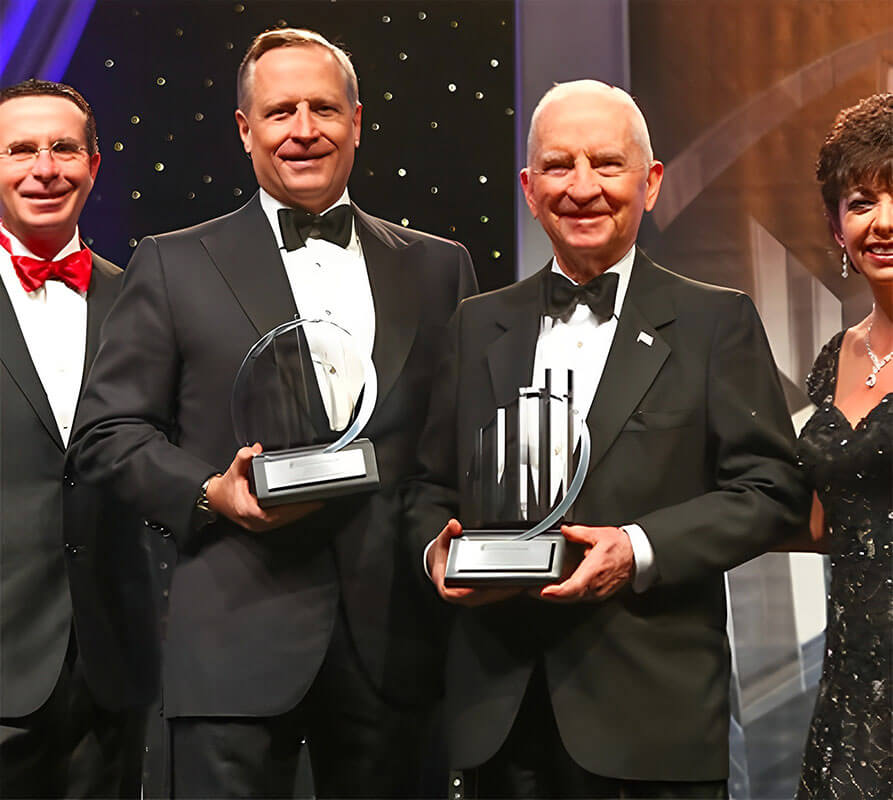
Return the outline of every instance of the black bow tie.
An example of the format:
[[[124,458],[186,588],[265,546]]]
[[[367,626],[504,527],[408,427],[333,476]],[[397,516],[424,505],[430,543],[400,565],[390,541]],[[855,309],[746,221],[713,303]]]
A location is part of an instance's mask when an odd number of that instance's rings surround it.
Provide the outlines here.
[[[600,275],[583,285],[576,285],[562,275],[550,271],[547,284],[546,314],[567,323],[580,303],[588,306],[600,324],[608,320],[613,316],[619,275],[610,272]]]
[[[308,238],[321,238],[345,248],[350,243],[353,215],[350,205],[341,204],[322,215],[313,214],[302,209],[282,208],[277,213],[284,246],[289,252],[304,246]]]

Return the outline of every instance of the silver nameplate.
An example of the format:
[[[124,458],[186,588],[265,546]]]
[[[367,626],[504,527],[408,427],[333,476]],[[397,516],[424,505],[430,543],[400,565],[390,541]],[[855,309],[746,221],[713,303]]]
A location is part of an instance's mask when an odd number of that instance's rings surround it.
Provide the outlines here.
[[[450,543],[445,574],[445,585],[450,586],[482,587],[487,586],[539,586],[560,581],[562,576],[567,542],[559,532],[550,531],[528,540],[517,539],[522,531],[498,534],[475,531],[454,539]]]
[[[294,485],[309,485],[324,482],[364,476],[367,472],[363,452],[358,450],[342,450],[335,453],[305,453],[284,459],[267,462],[265,466],[268,490],[273,491]]]
[[[454,565],[458,572],[483,570],[483,571],[508,569],[515,571],[548,569],[553,559],[555,548],[555,542],[534,540],[524,541],[478,541],[471,539],[460,542]]]

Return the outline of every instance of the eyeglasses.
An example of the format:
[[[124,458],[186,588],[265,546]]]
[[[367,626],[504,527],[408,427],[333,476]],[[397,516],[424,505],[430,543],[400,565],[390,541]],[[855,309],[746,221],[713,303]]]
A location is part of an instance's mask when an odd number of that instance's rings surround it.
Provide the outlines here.
[[[87,147],[70,140],[59,140],[46,147],[38,147],[34,142],[17,142],[10,145],[0,151],[0,155],[7,157],[16,163],[22,164],[31,163],[37,159],[41,151],[47,151],[56,162],[70,162],[81,158],[88,153]]]

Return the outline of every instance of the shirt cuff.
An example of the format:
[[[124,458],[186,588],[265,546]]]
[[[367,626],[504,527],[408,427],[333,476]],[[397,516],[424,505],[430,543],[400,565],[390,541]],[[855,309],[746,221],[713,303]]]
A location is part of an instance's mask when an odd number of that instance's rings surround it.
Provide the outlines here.
[[[434,540],[433,538],[426,546],[423,553],[423,562],[422,566],[425,573],[429,580],[433,582],[433,579],[430,573],[427,563],[427,556],[431,547],[436,542],[436,536]]]
[[[654,552],[649,539],[643,529],[638,524],[628,524],[620,527],[628,535],[633,552],[635,569],[632,584],[633,592],[642,593],[652,586],[657,578],[657,568],[655,563]]]

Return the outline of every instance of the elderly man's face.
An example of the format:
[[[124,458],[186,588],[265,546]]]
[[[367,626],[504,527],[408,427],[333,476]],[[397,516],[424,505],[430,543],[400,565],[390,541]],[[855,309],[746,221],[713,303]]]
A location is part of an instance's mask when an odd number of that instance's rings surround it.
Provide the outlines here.
[[[360,135],[361,106],[352,107],[347,98],[345,74],[331,53],[320,45],[275,48],[263,54],[255,64],[250,108],[246,112],[236,111],[236,117],[245,150],[250,154],[258,183],[270,194],[288,206],[300,206],[314,213],[322,212],[340,197],[348,181]]]
[[[521,182],[529,208],[551,239],[555,253],[563,266],[583,259],[603,270],[617,262],[635,242],[643,213],[652,209],[656,201],[662,177],[662,164],[649,161],[634,133],[630,109],[622,103],[600,94],[581,92],[554,100],[542,109],[538,121],[537,144],[529,166],[521,171]]]

